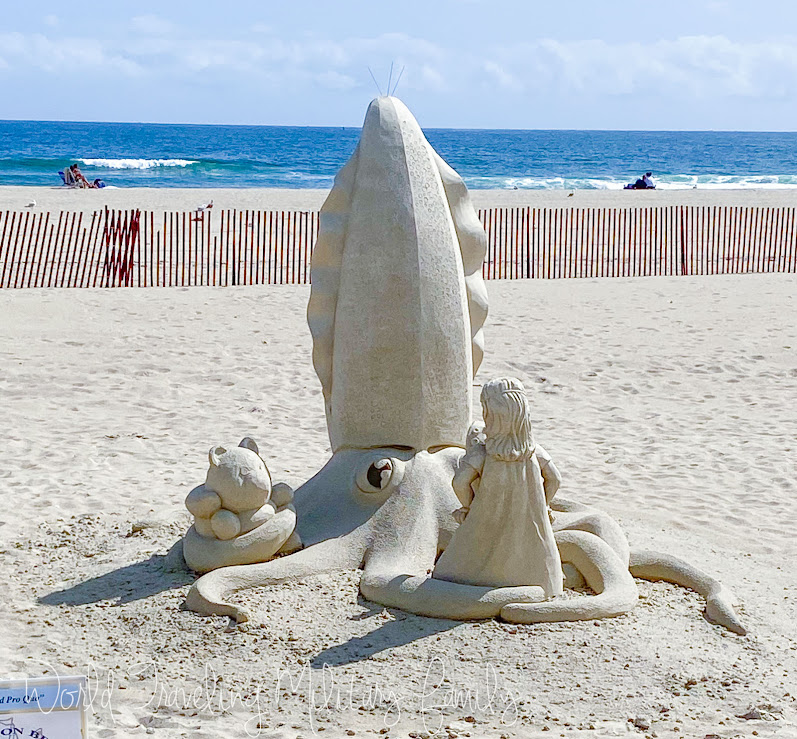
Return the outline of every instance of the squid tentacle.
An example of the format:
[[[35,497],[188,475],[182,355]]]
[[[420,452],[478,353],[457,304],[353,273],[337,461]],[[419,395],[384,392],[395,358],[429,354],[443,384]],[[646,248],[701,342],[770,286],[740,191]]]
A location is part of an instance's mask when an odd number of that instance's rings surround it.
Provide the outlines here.
[[[667,581],[693,590],[706,599],[706,616],[709,621],[723,626],[733,632],[742,635],[747,633],[733,607],[734,598],[730,590],[705,572],[674,556],[650,551],[631,552],[630,563],[630,571],[633,576],[652,581]]]
[[[503,606],[513,602],[533,603],[543,600],[545,596],[542,587],[527,586],[495,588],[469,585],[439,580],[425,576],[414,576],[405,574],[368,572],[367,568],[361,579],[360,590],[365,598],[389,607],[394,607],[427,617],[467,620],[494,618],[498,616]]]
[[[205,615],[219,615],[228,616],[242,624],[250,618],[248,612],[243,608],[227,602],[229,596],[240,590],[271,585],[288,580],[294,580],[327,571],[357,568],[361,566],[365,550],[364,543],[359,551],[354,542],[341,539],[333,539],[322,542],[290,555],[258,564],[243,565],[220,568],[203,575],[192,585],[185,602],[186,609]]]
[[[587,532],[594,535],[609,545],[627,568],[629,559],[630,550],[627,538],[618,523],[606,514],[593,509],[588,511],[563,514],[561,524],[555,519],[554,526],[554,532],[575,531]]]

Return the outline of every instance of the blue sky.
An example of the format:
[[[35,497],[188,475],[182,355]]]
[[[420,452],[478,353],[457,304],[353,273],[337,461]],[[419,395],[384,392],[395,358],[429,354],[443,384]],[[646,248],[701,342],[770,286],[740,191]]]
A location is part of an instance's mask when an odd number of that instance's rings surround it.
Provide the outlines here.
[[[368,70],[369,65],[385,90],[391,61],[396,74],[405,67],[398,91],[424,127],[795,130],[797,118],[797,3],[792,0],[641,0],[625,1],[537,0],[306,0],[216,1],[40,0],[6,3],[0,21],[0,119],[86,120],[307,125],[360,125],[366,104],[377,92]]]

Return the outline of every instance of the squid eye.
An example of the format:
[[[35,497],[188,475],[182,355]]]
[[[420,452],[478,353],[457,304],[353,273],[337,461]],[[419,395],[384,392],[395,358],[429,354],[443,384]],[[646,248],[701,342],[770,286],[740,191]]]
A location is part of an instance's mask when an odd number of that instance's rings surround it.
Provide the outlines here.
[[[368,482],[375,488],[383,489],[389,481],[393,467],[389,459],[383,459],[369,466],[366,475]]]
[[[383,458],[371,463],[357,474],[356,483],[359,489],[366,493],[372,493],[384,491],[389,486],[391,482],[396,482],[396,461],[389,458]]]

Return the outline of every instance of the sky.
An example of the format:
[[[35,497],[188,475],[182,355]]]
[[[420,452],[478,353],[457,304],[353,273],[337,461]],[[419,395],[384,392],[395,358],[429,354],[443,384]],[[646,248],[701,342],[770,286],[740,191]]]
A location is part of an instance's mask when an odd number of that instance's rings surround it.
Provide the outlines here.
[[[424,127],[473,128],[688,130],[797,130],[797,3],[792,0],[547,0],[278,0],[160,0],[72,0],[5,3],[0,19],[0,119],[123,121],[332,126],[360,126],[368,101],[387,88],[392,63],[397,91]]]

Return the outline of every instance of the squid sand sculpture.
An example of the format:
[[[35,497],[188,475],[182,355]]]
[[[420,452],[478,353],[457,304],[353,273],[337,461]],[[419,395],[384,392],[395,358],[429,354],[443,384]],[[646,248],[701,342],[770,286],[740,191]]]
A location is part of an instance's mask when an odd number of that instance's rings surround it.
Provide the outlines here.
[[[559,472],[529,433],[489,462],[492,440],[471,427],[471,383],[481,361],[488,296],[480,273],[487,241],[462,179],[432,149],[409,110],[395,97],[380,97],[370,104],[356,151],[339,173],[321,212],[319,237],[313,253],[308,320],[313,340],[313,362],[322,386],[332,457],[314,477],[297,489],[282,521],[296,519],[290,547],[298,551],[254,564],[230,565],[223,557],[191,587],[185,606],[199,613],[227,615],[241,622],[248,618],[245,609],[228,601],[233,592],[334,570],[362,568],[360,591],[367,600],[427,616],[457,619],[500,618],[517,623],[593,619],[622,615],[633,609],[638,599],[633,577],[667,580],[696,590],[707,599],[707,618],[743,635],[729,592],[714,579],[675,557],[631,551],[620,526],[603,512],[555,498]],[[542,562],[516,561],[503,575],[465,576],[484,559],[508,549],[489,496],[502,494],[494,480],[508,480],[528,493]],[[273,534],[266,560],[289,540],[288,532],[269,517]],[[562,597],[562,588],[586,584],[596,594]],[[519,395],[511,380],[504,380],[501,392]],[[473,547],[457,543],[457,534],[472,537]],[[522,411],[514,420],[523,427]]]

